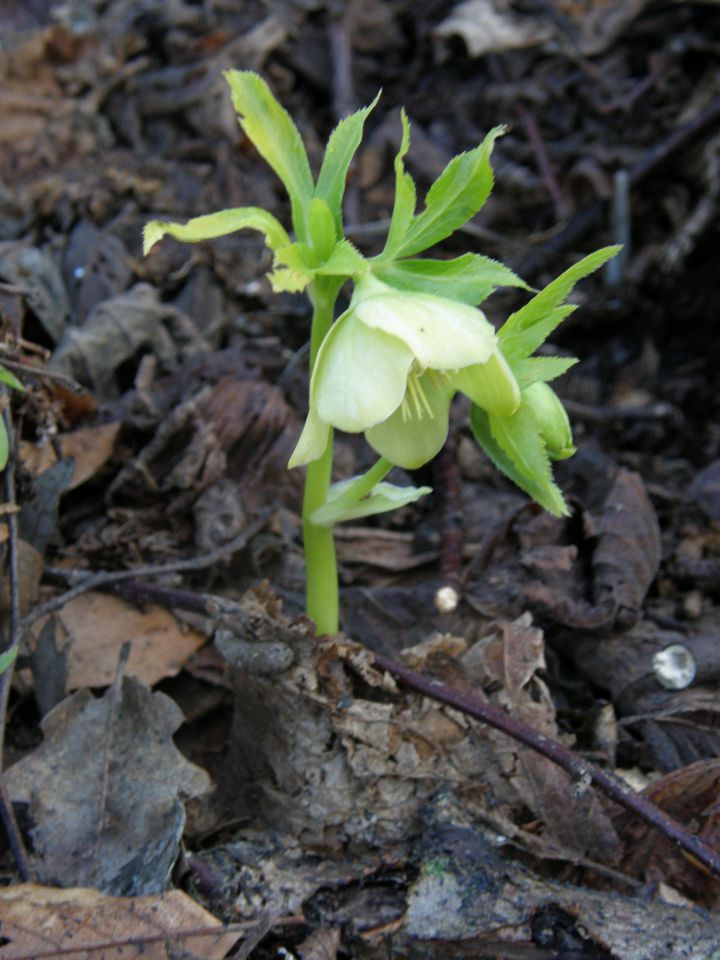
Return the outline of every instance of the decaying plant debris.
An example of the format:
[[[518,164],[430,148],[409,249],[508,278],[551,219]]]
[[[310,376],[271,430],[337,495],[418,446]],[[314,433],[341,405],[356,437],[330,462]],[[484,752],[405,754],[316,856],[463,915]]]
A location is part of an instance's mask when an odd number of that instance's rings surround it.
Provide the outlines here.
[[[718,951],[717,817],[720,537],[715,252],[719,187],[718,10],[710,3],[609,2],[428,2],[58,3],[9,3],[0,12],[0,359],[28,388],[2,402],[15,453],[4,479],[2,624],[4,647],[21,642],[11,690],[5,675],[4,771],[0,802],[12,846],[4,853],[0,957],[48,956],[61,945],[166,953],[165,930],[188,956],[274,956],[281,946],[304,960],[359,956],[706,958]],[[285,469],[302,423],[309,316],[295,296],[270,299],[261,244],[244,233],[190,249],[168,240],[141,259],[141,226],[154,217],[188,218],[220,207],[260,204],[288,222],[272,175],[243,140],[220,76],[229,67],[260,70],[298,122],[313,161],[338,118],[384,92],[350,177],[346,210],[354,243],[372,255],[390,209],[403,103],[414,125],[408,167],[425,187],[457,151],[474,147],[494,124],[510,125],[496,149],[494,198],[465,232],[471,248],[503,260],[536,286],[601,243],[626,242],[625,258],[578,289],[584,306],[552,349],[584,358],[561,382],[580,450],[558,473],[573,514],[565,520],[543,514],[501,479],[470,443],[463,403],[453,409],[453,450],[414,479],[433,486],[433,497],[388,519],[339,527],[344,635],[318,639],[303,614],[299,479]],[[704,868],[658,829],[617,804],[583,769],[624,777],[709,856]],[[538,738],[530,745],[403,681],[402,669],[498,712]],[[338,474],[348,477],[367,466],[359,443],[338,440]],[[658,680],[657,654],[680,647],[693,668]],[[569,750],[577,765],[563,769],[538,750],[543,741]],[[488,304],[495,322],[522,301],[504,292]],[[450,585],[461,598],[454,610],[437,603],[438,589]],[[53,934],[43,954],[31,927],[48,923]],[[146,931],[146,910],[158,910],[157,934]]]

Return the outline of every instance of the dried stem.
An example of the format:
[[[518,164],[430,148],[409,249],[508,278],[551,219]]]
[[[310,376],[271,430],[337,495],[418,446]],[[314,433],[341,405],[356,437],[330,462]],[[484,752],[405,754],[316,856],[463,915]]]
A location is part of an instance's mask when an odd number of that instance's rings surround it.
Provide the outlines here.
[[[2,646],[2,652],[18,651],[22,630],[20,611],[20,585],[18,559],[18,524],[16,506],[14,456],[15,438],[10,407],[6,405],[2,412],[2,417],[10,454],[4,473],[5,521],[8,529],[7,550],[7,572],[9,591],[9,606],[7,620],[7,635]],[[0,812],[20,875],[25,882],[31,878],[28,858],[20,831],[15,818],[11,800],[5,788],[4,782],[0,775]],[[3,768],[3,751],[5,739],[7,710],[13,672],[13,662],[0,676],[0,772]]]

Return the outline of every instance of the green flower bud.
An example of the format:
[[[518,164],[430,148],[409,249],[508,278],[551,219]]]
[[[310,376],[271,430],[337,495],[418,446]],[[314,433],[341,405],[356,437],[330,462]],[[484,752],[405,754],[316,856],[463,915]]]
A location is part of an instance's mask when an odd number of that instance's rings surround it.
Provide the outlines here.
[[[523,399],[528,405],[537,424],[548,454],[552,460],[561,460],[572,456],[576,449],[573,443],[570,423],[566,410],[554,390],[544,382],[535,382],[523,390]]]

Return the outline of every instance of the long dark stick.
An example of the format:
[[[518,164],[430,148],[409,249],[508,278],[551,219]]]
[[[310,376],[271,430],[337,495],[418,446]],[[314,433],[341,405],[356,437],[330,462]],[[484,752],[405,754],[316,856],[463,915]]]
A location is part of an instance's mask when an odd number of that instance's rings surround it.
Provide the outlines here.
[[[579,782],[591,782],[614,801],[662,832],[720,878],[720,854],[647,799],[639,795],[620,779],[577,756],[559,742],[551,739],[496,707],[416,672],[379,654],[374,654],[375,665],[389,673],[404,685],[491,726],[539,753],[563,769]]]
[[[9,609],[7,623],[7,636],[2,647],[2,653],[18,650],[22,631],[20,615],[20,586],[18,552],[18,526],[15,508],[16,501],[15,488],[15,435],[9,405],[2,410],[2,418],[10,454],[4,473],[3,493],[7,510],[6,520],[8,529],[7,552],[7,572],[9,592]],[[13,808],[2,777],[3,755],[9,695],[13,673],[13,662],[0,675],[0,812],[11,849],[21,877],[25,882],[32,878],[27,854]],[[7,394],[3,392],[2,397],[7,401]]]

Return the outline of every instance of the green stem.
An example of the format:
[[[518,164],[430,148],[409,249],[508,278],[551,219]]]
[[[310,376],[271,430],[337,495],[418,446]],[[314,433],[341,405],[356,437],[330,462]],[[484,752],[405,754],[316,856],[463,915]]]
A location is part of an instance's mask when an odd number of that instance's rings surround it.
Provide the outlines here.
[[[393,467],[392,463],[382,457],[365,473],[359,476],[343,491],[343,500],[355,500],[359,501],[369,494],[376,485],[384,479]]]
[[[319,635],[337,633],[339,628],[339,591],[335,548],[332,529],[317,526],[308,520],[312,513],[326,502],[331,479],[333,442],[331,429],[326,449],[321,458],[310,463],[307,468],[303,505],[303,531],[306,568],[306,612],[315,621]],[[310,294],[314,309],[311,334],[310,369],[311,373],[321,344],[328,332],[333,320],[334,306],[340,284],[335,281],[316,280],[311,286]]]

